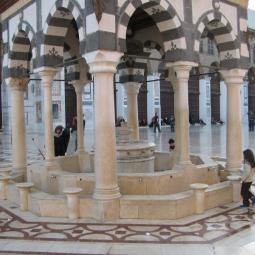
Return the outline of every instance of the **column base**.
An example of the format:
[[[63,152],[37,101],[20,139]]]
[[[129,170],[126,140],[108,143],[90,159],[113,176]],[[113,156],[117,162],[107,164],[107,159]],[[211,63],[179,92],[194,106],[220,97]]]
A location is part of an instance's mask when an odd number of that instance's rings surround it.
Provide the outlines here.
[[[241,176],[242,174],[241,167],[242,169],[242,164],[238,162],[239,163],[226,163],[225,169],[229,172],[229,175],[237,175]]]
[[[194,167],[194,166],[190,160],[185,160],[187,161],[183,161],[175,163],[174,167],[173,165],[173,170],[188,170]]]
[[[27,167],[18,168],[14,167],[13,167],[11,175],[15,181],[20,182],[22,182],[26,180],[27,178]]]
[[[120,197],[121,197],[120,191],[118,186],[114,187],[116,188],[108,189],[101,189],[95,188],[94,195],[93,193],[93,198],[99,200],[109,200],[116,199]]]
[[[94,200],[94,218],[97,220],[108,220],[119,219],[120,217],[120,199],[116,199],[112,200]]]

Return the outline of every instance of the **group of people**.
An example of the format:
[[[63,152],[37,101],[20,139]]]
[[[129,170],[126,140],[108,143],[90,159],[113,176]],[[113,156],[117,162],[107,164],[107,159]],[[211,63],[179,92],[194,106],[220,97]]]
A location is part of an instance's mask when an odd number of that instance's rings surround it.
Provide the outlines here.
[[[75,152],[77,149],[77,116],[74,116],[72,120],[72,124],[65,128],[64,127],[60,125],[55,128],[54,137],[54,142],[55,156],[62,156],[66,155],[68,149],[69,149],[70,145],[70,134],[71,132],[74,139],[73,140],[73,148],[69,150]],[[85,121],[83,118],[83,128],[85,128]]]

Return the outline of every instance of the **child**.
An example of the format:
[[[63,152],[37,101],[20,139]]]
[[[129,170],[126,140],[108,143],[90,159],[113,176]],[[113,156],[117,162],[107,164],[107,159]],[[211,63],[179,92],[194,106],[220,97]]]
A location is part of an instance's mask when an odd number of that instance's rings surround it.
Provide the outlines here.
[[[248,150],[243,151],[244,161],[243,174],[242,178],[241,195],[243,199],[243,205],[240,207],[249,207],[250,203],[250,199],[251,200],[253,204],[255,201],[255,199],[253,195],[250,191],[250,188],[253,181],[254,175],[255,162],[253,153],[250,149],[246,149]]]
[[[168,144],[169,142],[169,150],[172,151],[175,149],[175,143],[174,139],[171,139],[170,137]]]

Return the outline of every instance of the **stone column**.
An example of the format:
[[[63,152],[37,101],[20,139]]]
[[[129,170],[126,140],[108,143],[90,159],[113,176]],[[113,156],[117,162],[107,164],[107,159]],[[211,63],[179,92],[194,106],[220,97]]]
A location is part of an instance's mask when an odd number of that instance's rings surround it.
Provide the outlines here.
[[[99,50],[84,55],[90,68],[90,73],[93,73],[95,84],[95,160],[94,158],[95,166],[95,188],[93,197],[97,200],[96,203],[95,217],[100,219],[107,218],[115,218],[119,217],[118,202],[114,203],[120,196],[120,193],[117,180],[116,155],[115,119],[114,112],[113,78],[121,53]]]
[[[26,158],[26,143],[25,126],[24,103],[24,93],[27,87],[28,79],[22,79],[10,78],[9,82],[11,90],[12,104],[12,146],[13,168],[14,172],[26,175],[26,167],[27,163]]]
[[[84,139],[84,135],[83,116],[83,112],[82,95],[84,87],[84,86],[85,85],[78,81],[75,81],[74,80],[73,85],[75,89],[77,101],[77,151],[79,154],[83,154],[85,152]]]
[[[53,169],[56,167],[56,163],[54,160],[55,155],[54,151],[54,147],[53,126],[52,105],[52,84],[55,74],[56,76],[57,69],[55,68],[48,67],[44,67],[38,71],[41,77],[44,91],[44,109],[45,141],[46,154],[45,157],[46,161],[46,165],[48,169]]]
[[[197,64],[192,62],[176,62],[172,63],[168,63],[167,66],[170,70],[169,69],[170,76],[169,78],[173,85],[174,91],[174,95],[175,129],[176,139],[175,143],[176,147],[176,165],[183,167],[188,166],[186,165],[191,165],[189,147],[189,115],[188,92],[188,83],[190,71],[192,67],[197,66]]]
[[[128,126],[132,129],[131,138],[134,141],[139,141],[139,132],[138,113],[138,105],[137,98],[141,84],[136,82],[128,82],[124,84],[124,87],[127,95],[128,113]]]
[[[242,138],[241,103],[241,97],[240,90],[243,83],[243,78],[247,70],[237,69],[227,70],[221,71],[226,83],[227,89],[227,132],[226,151],[227,159],[226,168],[230,173],[230,175],[239,175],[242,164],[243,155],[242,154]]]

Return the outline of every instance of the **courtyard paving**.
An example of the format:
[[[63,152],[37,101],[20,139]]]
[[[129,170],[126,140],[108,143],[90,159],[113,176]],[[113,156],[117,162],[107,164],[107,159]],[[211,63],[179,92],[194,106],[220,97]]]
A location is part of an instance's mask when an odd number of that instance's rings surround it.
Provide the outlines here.
[[[142,254],[151,255],[196,255],[200,254],[211,255],[255,255],[255,208],[240,209],[238,204],[230,204],[210,210],[201,215],[197,215],[173,221],[145,221],[123,220],[112,222],[100,222],[89,220],[70,220],[58,218],[41,218],[28,212],[21,212],[18,206],[7,201],[0,200],[0,254],[99,254],[138,255]],[[225,157],[226,143],[226,126],[190,126],[190,147],[191,153]],[[141,138],[155,143],[158,150],[168,150],[168,140],[174,136],[168,127],[162,127],[162,132],[154,134],[152,129],[144,128],[140,129]],[[38,152],[37,147],[44,151],[43,134],[27,134],[28,162],[42,160],[42,156]],[[11,141],[10,134],[0,134],[0,164],[9,164],[11,160]],[[255,151],[255,133],[247,133],[248,127],[244,124],[243,133],[244,148],[251,148]],[[85,144],[88,149],[93,148],[93,130],[86,130]],[[34,137],[35,145],[32,140]]]

